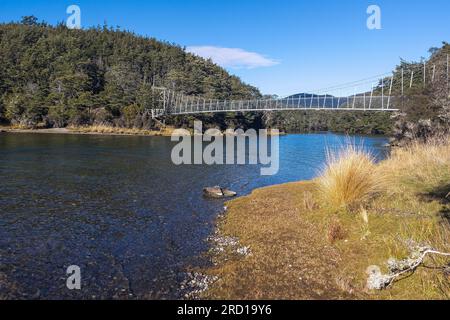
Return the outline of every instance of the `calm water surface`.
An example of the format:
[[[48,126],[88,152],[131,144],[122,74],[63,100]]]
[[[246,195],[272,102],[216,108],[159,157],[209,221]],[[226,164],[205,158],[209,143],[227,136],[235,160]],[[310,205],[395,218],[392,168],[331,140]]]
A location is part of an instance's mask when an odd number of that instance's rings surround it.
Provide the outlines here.
[[[229,187],[240,195],[248,194],[254,188],[287,182],[312,178],[323,165],[326,150],[348,142],[344,136],[332,134],[289,135],[280,138],[280,172],[274,176],[260,176],[260,169],[257,165],[189,166],[174,166],[170,159],[171,150],[174,145],[169,138],[155,137],[18,134],[0,133],[0,296],[55,299],[62,298],[179,298],[179,283],[184,279],[186,270],[207,262],[201,255],[209,248],[205,240],[213,232],[215,216],[223,208],[223,201],[203,199],[202,187],[218,185]],[[380,159],[386,155],[385,137],[357,137],[353,140],[370,150]],[[80,265],[82,273],[82,291],[69,291],[66,287],[66,268],[71,265]]]

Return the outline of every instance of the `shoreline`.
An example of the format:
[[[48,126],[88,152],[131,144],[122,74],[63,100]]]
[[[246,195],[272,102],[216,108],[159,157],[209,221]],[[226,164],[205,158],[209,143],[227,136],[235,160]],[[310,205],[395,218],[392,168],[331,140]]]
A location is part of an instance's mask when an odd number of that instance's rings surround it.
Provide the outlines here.
[[[13,133],[36,134],[55,134],[78,135],[93,135],[116,136],[126,136],[149,137],[171,137],[173,132],[178,129],[183,129],[185,128],[175,128],[171,127],[163,131],[120,128],[108,127],[108,131],[114,129],[118,132],[111,132],[97,131],[90,129],[93,127],[82,127],[74,129],[68,128],[33,129],[12,128],[7,126],[0,126],[0,133]],[[296,135],[319,134],[325,134],[348,135],[348,133],[342,132],[327,131],[305,132],[281,132],[278,134],[272,134],[269,128],[268,131],[268,136],[280,136]],[[390,137],[382,134],[365,134],[361,133],[359,134],[352,134],[350,135],[373,137],[384,137],[388,138]],[[235,135],[227,133],[227,130],[224,130],[221,135],[223,136],[230,135]],[[123,132],[121,131],[134,131],[131,133]],[[185,129],[191,132],[193,130]]]
[[[92,135],[115,136],[126,136],[149,137],[171,137],[174,131],[182,128],[175,128],[171,127],[161,131],[134,129],[108,127],[106,128],[107,132],[100,130],[91,129],[94,127],[82,127],[73,129],[69,128],[36,129],[18,129],[7,127],[0,127],[0,133],[13,133],[36,134],[54,134],[77,135]],[[275,134],[271,133],[270,129],[268,129],[268,136],[283,136],[288,135],[288,133],[282,132]],[[223,131],[219,136],[225,136],[229,135],[236,136],[236,134],[227,133],[227,131]],[[184,129],[190,132],[192,130]]]
[[[153,137],[159,136],[164,137],[169,137],[172,135],[170,134],[157,132],[157,131],[149,133],[126,133],[104,132],[88,131],[82,132],[84,131],[73,130],[66,128],[42,129],[20,129],[4,128],[0,127],[0,133],[13,133],[36,134],[53,134],[76,135],[92,135],[115,136],[133,136],[146,137],[144,136]]]

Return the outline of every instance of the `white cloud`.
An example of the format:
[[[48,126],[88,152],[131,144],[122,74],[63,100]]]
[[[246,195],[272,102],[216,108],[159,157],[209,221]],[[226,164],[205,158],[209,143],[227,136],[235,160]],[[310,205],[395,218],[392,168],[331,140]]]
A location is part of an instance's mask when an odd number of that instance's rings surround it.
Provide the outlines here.
[[[244,68],[249,69],[261,67],[270,67],[279,64],[279,61],[274,60],[257,53],[248,51],[238,48],[227,48],[211,46],[193,46],[185,48],[187,51],[194,54],[207,59],[211,58],[213,62],[223,67],[238,68]]]

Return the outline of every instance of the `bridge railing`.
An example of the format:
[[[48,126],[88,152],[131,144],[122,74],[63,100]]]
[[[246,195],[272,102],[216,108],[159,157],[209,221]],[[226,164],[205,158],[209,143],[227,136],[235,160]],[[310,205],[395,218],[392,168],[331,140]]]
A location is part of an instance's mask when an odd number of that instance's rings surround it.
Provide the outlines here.
[[[280,99],[235,100],[231,101],[208,101],[204,99],[190,99],[172,107],[171,114],[185,114],[206,113],[229,112],[265,111],[288,110],[368,110],[391,111],[396,110],[400,99],[398,97],[388,96],[358,95],[359,96],[338,97],[330,96],[292,97]]]

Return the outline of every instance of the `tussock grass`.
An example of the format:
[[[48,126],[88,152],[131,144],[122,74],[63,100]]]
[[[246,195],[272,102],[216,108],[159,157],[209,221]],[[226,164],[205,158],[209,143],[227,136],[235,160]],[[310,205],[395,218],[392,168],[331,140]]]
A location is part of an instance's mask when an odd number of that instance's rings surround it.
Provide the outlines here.
[[[450,193],[450,136],[430,140],[426,142],[414,142],[402,148],[394,150],[390,158],[380,164],[380,169],[389,179],[389,184],[394,191],[403,191],[405,187],[415,191],[428,192],[439,191],[438,189],[448,187]]]
[[[318,178],[317,183],[318,190],[324,202],[334,209],[350,209],[364,203],[384,188],[385,183],[384,174],[377,169],[373,156],[362,149],[351,144],[335,152],[329,150],[327,154],[327,161],[325,167]]]

